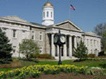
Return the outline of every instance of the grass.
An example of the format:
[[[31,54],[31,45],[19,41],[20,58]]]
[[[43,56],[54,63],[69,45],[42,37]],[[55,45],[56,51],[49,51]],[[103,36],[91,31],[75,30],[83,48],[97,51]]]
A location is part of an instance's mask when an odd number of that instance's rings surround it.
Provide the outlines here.
[[[18,67],[21,67],[26,66],[38,64],[36,65],[43,65],[47,64],[52,65],[57,65],[58,63],[58,61],[52,60],[40,60],[37,62],[33,61],[19,60],[15,60],[15,62],[12,62],[12,66],[14,67],[10,68],[11,65],[5,68],[4,66],[4,68],[0,68],[0,71],[7,71],[15,68],[14,66],[15,64],[16,68]],[[71,60],[66,60],[62,61],[62,64],[67,64],[79,66],[85,66],[94,67],[98,67],[99,65],[99,68],[101,64],[106,64],[106,59],[91,59],[87,60],[79,62],[74,62]],[[20,62],[20,64],[16,64],[19,63]],[[19,66],[16,65],[21,65]],[[2,66],[2,65],[1,64],[1,66]],[[106,66],[105,65],[105,67],[106,67]]]
[[[93,67],[91,66],[96,67],[101,65],[99,64],[102,64],[106,62],[106,60],[85,60],[87,61],[76,62],[72,62],[72,61],[69,63],[74,65],[81,66],[86,66]]]
[[[93,67],[91,66],[96,67],[101,65],[99,64],[102,64],[106,62],[106,60],[88,60],[79,62],[75,62],[71,60],[66,60],[62,61],[62,64],[69,64],[79,66],[86,66]],[[57,65],[58,63],[58,61],[40,61],[36,64],[42,65],[47,64],[53,65]]]
[[[13,68],[0,68],[0,71],[8,71],[12,69]]]
[[[91,59],[87,60],[79,62],[75,62],[71,60],[66,60],[62,61],[62,64],[67,64],[79,66],[85,66],[94,67],[98,67],[99,65],[99,68],[101,64],[106,64],[106,59]],[[21,59],[21,62],[22,66],[27,66],[36,64],[39,65],[43,65],[47,64],[52,65],[57,65],[58,63],[58,61],[53,60],[55,61],[51,60],[40,60],[36,63],[37,62],[27,61],[22,61]]]

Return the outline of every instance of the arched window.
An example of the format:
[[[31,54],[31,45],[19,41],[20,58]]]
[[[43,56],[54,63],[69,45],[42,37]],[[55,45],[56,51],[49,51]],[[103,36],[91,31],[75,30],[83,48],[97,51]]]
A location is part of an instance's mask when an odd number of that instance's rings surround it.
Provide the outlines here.
[[[47,17],[49,17],[49,12],[47,10]]]
[[[51,13],[51,18],[52,16],[52,11]]]

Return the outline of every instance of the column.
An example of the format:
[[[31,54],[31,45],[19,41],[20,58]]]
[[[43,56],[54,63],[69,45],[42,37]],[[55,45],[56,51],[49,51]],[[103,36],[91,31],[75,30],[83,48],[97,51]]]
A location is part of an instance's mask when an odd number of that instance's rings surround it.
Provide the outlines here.
[[[63,56],[66,57],[67,55],[67,47],[66,49],[67,38],[65,37],[66,38],[66,42],[63,47]]]
[[[75,35],[74,40],[74,47],[77,48],[77,37]]]
[[[54,39],[54,34],[51,34],[51,55],[55,57],[55,50]]]
[[[63,56],[66,57],[67,56],[66,45],[67,44],[64,44],[63,49]]]
[[[72,57],[72,38],[73,37],[69,36],[69,56]]]

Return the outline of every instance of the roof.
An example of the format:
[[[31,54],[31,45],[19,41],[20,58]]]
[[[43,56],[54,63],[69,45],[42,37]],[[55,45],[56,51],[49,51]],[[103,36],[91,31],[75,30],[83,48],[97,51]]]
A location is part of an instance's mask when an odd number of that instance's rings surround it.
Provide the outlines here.
[[[7,16],[5,17],[0,17],[1,22],[2,21],[11,22],[9,23],[14,23],[21,24],[29,26],[41,28],[46,28],[44,27],[40,27],[43,26],[43,25],[36,23],[29,22],[20,18],[21,17],[13,16]]]
[[[78,30],[82,31],[79,27],[69,20],[66,20],[66,21],[56,24],[56,26],[63,25],[61,24],[69,23],[70,24]]]
[[[47,2],[42,6],[45,7],[52,7],[53,9],[53,5],[49,2]]]
[[[66,21],[56,24],[52,25],[46,28],[55,28],[67,30],[79,32],[82,32],[82,30],[73,23],[71,21],[67,20]]]
[[[15,21],[26,22],[27,22],[27,21],[20,18],[16,16],[7,16],[3,17],[0,18],[2,18],[11,20]]]
[[[85,32],[84,34],[88,36],[99,37],[99,38],[101,37],[93,32]]]

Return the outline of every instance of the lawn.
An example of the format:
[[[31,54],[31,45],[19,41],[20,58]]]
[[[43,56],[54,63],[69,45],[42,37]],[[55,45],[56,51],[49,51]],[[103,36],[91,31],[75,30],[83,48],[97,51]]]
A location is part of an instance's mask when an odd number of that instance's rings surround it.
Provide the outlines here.
[[[0,67],[0,71],[6,71],[19,67],[27,66],[32,65],[36,65],[34,64],[39,65],[43,65],[47,64],[52,65],[57,65],[58,63],[58,61],[54,60],[40,60],[37,62],[31,61],[19,60],[15,60],[15,62],[12,62],[12,66],[11,64],[9,65],[10,64],[7,65],[6,63],[6,67],[5,69],[5,65],[0,65],[1,69]],[[95,67],[99,67],[97,66],[102,67],[103,65],[106,69],[106,59],[90,59],[88,60],[79,62],[75,62],[71,60],[66,60],[62,61],[63,66],[65,64],[80,66],[84,66]],[[17,65],[17,63],[18,63],[18,64]],[[18,65],[19,65],[19,66],[18,67]],[[3,67],[2,68],[2,66],[3,66]],[[11,68],[10,69],[10,67],[11,67]]]
[[[64,60],[64,61],[62,61],[63,66],[61,68],[63,68],[63,69],[61,69],[61,70],[64,70],[64,72],[60,72],[61,73],[55,74],[54,76],[53,74],[49,74],[48,75],[43,73],[49,73],[46,70],[51,69],[49,70],[50,73],[52,72],[58,72],[58,71],[54,71],[55,69],[59,67],[56,67],[56,65],[58,66],[57,64],[58,64],[58,61],[55,60],[39,60],[37,63],[36,61],[27,61],[27,60],[22,60],[22,59],[20,60],[20,59],[15,59],[15,60],[13,60],[13,62],[11,62],[11,64],[2,64],[0,65],[0,72],[3,73],[1,71],[4,71],[6,73],[7,71],[10,72],[9,74],[10,74],[10,75],[7,76],[7,77],[9,76],[9,77],[11,77],[11,73],[13,74],[13,77],[17,72],[16,71],[17,69],[16,68],[20,68],[18,69],[21,75],[22,74],[21,77],[20,77],[20,75],[17,76],[18,77],[19,76],[20,78],[22,77],[27,77],[27,78],[22,78],[22,79],[70,79],[71,78],[71,79],[105,79],[106,78],[106,75],[97,75],[98,74],[98,72],[101,74],[102,73],[103,74],[104,73],[105,74],[106,73],[106,59],[89,59],[84,61],[81,61],[81,62],[75,62],[73,60]],[[96,75],[88,74],[86,76],[85,74],[80,74],[80,73],[79,74],[76,74],[76,73],[72,72],[71,73],[65,73],[67,68],[69,68],[69,66],[71,66],[71,65],[76,65],[73,67],[77,69],[75,71],[77,71],[78,68],[78,72],[81,66],[85,67],[86,68],[85,66],[88,66],[88,68],[91,68],[91,67],[104,67],[105,69],[102,71],[100,70],[98,70]],[[43,66],[43,67],[40,68],[44,68],[44,69],[40,69],[42,71],[42,70],[45,70],[46,72],[43,72],[40,74],[40,77],[36,78],[34,77],[34,78],[32,78],[33,76],[29,77],[31,75],[35,74],[34,76],[36,76],[36,74],[38,71],[36,71],[36,68],[38,64],[38,67],[40,66]],[[49,68],[48,67],[46,67],[46,64],[48,64],[49,65]],[[93,74],[94,74],[95,71],[96,70],[92,71]],[[28,72],[31,72],[31,73],[29,73],[29,76],[27,77],[28,74]],[[23,74],[20,71],[25,72]],[[13,73],[10,70],[14,71]],[[53,71],[50,72],[50,70],[53,70]],[[23,67],[26,69],[22,69]],[[56,67],[56,68],[52,68],[52,67]],[[3,79],[7,79],[7,78],[3,78]],[[24,66],[27,66],[27,67],[24,67]],[[65,66],[68,66],[68,67],[65,67]],[[32,68],[32,71],[31,71],[31,68]],[[83,70],[86,70],[86,69],[83,69]],[[44,67],[46,67],[45,69]],[[38,70],[39,68],[37,68]],[[68,72],[69,70],[67,70]],[[89,70],[87,70],[88,72]],[[27,73],[27,75],[25,73]],[[11,79],[11,78],[8,78]],[[75,67],[75,66],[77,66]],[[79,67],[77,68],[77,67]],[[27,71],[29,71],[27,72]],[[34,72],[32,73],[32,72]],[[31,65],[31,66],[30,66]],[[45,65],[45,66],[44,66]],[[21,68],[22,67],[22,68]],[[35,67],[35,68],[34,67]],[[64,68],[65,67],[65,68]],[[73,68],[72,69],[73,69]],[[14,69],[15,69],[15,70]],[[28,70],[29,69],[29,70]],[[35,69],[35,70],[34,70]],[[53,70],[54,69],[54,70]],[[71,70],[71,69],[70,69]],[[92,69],[91,69],[92,70]],[[59,70],[60,71],[60,70]],[[72,70],[73,71],[73,70]],[[85,71],[84,71],[85,72]],[[91,72],[91,71],[90,72]],[[36,72],[36,73],[35,73]],[[14,73],[14,74],[13,74]],[[5,75],[4,75],[5,76]],[[25,75],[26,75],[26,76]],[[16,76],[15,77],[16,77]],[[17,78],[16,78],[17,79]],[[19,78],[18,79],[19,79]]]
[[[87,60],[79,62],[75,62],[71,60],[66,60],[62,61],[62,64],[67,64],[79,66],[87,66],[91,67],[94,66],[95,67],[100,66],[100,65],[105,63],[106,61],[106,60],[101,59],[99,60],[100,59],[93,60],[89,59],[91,60]],[[58,61],[51,61],[41,60],[43,61],[39,61],[39,62],[35,64],[44,65],[44,64],[57,65],[58,63]]]
[[[14,68],[0,68],[0,71],[8,71]]]

